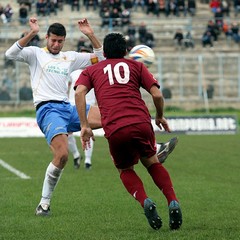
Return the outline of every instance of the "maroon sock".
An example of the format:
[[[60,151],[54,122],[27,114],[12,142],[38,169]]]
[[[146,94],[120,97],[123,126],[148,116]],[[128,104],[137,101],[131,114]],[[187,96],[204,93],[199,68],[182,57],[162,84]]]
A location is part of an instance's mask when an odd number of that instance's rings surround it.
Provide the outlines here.
[[[166,198],[168,202],[168,206],[172,200],[177,200],[173,187],[170,176],[167,170],[163,167],[161,163],[153,163],[148,169],[148,171],[158,188],[162,191]]]
[[[144,206],[144,201],[147,197],[146,193],[145,192],[143,184],[141,180],[138,176],[134,170],[130,170],[130,169],[128,170],[123,170],[120,175],[122,182],[129,193],[140,203],[143,208]]]

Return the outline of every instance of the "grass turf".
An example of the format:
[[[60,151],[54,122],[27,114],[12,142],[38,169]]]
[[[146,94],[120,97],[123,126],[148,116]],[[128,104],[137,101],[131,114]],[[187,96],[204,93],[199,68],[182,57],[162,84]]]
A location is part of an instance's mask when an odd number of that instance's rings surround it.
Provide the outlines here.
[[[40,199],[43,178],[47,166],[52,157],[50,150],[47,145],[44,138],[8,138],[0,139],[0,158],[15,168],[31,177],[28,181],[21,179],[1,166],[0,167],[0,240],[47,239],[65,240],[69,239],[98,240],[109,240],[173,239],[212,239],[238,239],[240,235],[239,225],[238,227],[240,207],[238,203],[240,197],[239,182],[240,153],[239,149],[240,145],[239,135],[194,136],[180,135],[178,145],[175,150],[166,161],[165,165],[171,176],[176,192],[181,204],[183,215],[183,225],[179,231],[170,231],[168,225],[168,212],[166,200],[153,183],[147,172],[139,163],[136,167],[136,171],[142,179],[149,197],[156,202],[158,211],[163,220],[163,227],[158,231],[152,230],[148,224],[139,203],[134,200],[124,188],[109,156],[107,142],[104,138],[98,136],[94,147],[93,168],[89,171],[84,170],[83,163],[79,170],[74,169],[72,157],[70,157],[61,179],[54,193],[51,206],[52,216],[48,218],[36,217],[34,211]],[[172,135],[157,135],[157,140],[167,141]]]

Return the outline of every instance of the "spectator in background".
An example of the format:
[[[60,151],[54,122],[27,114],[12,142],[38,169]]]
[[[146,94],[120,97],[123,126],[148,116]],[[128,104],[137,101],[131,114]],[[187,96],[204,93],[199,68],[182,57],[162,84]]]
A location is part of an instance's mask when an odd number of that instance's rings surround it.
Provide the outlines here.
[[[218,0],[211,0],[209,4],[210,7],[213,14],[215,14],[218,7],[219,9],[220,6],[220,1]]]
[[[223,21],[223,14],[221,8],[220,7],[218,8],[217,9],[214,15],[215,23],[217,25],[219,29],[222,29]]]
[[[112,8],[113,9],[115,8],[119,11],[117,12],[122,12],[122,1],[120,0],[112,0],[114,1],[110,1],[110,5]]]
[[[47,0],[46,5],[46,12],[49,17],[51,14],[52,13],[54,13],[54,15],[57,15],[57,0]]]
[[[145,36],[147,32],[147,28],[145,22],[141,22],[139,28],[138,27],[139,42],[143,44],[145,43]]]
[[[237,17],[239,12],[240,12],[240,0],[234,0],[234,7],[235,17]]]
[[[106,26],[108,27],[110,23],[110,12],[109,7],[105,6],[101,8],[100,11],[100,16],[102,20],[101,26],[102,28]]]
[[[180,16],[180,12],[182,12],[185,17],[187,13],[187,9],[185,5],[185,0],[177,0],[176,3],[176,15],[179,16]]]
[[[147,10],[146,8],[146,14],[149,15],[147,14],[152,13],[154,16],[157,12],[157,6],[155,1],[153,0],[147,0],[146,6]]]
[[[155,45],[155,41],[153,33],[148,30],[147,31],[145,35],[145,45],[149,46],[147,47],[153,48]]]
[[[26,25],[26,24],[28,21],[28,11],[27,7],[24,3],[20,5],[19,12],[19,21],[21,25]]]
[[[211,48],[213,48],[212,36],[210,31],[208,30],[206,30],[203,35],[202,38],[202,45],[204,48],[208,45],[210,45]]]
[[[46,15],[46,2],[43,0],[37,0],[36,7],[36,12],[39,17],[41,15],[44,16]]]
[[[12,78],[11,77],[10,78],[8,74],[4,74],[3,80],[2,81],[2,85],[7,92],[11,93],[14,88],[14,82]]]
[[[58,10],[63,11],[64,1],[65,0],[57,0],[57,6]]]
[[[73,10],[77,9],[75,10],[80,11],[80,4],[79,0],[71,0],[71,11],[75,11]]]
[[[121,14],[121,23],[122,27],[127,26],[130,24],[131,19],[131,15],[129,10],[128,9],[124,9]]]
[[[158,0],[157,3],[156,13],[157,17],[159,17],[161,12],[166,16],[167,16],[167,0],[166,1],[164,0]]]
[[[235,21],[234,22],[233,21],[231,25],[231,29],[232,39],[236,42],[234,43],[238,43],[240,42],[239,29],[239,24]]]
[[[177,30],[175,34],[173,40],[174,38],[174,42],[176,47],[182,47],[183,43],[184,36],[183,35],[182,29],[177,29]]]
[[[77,52],[81,52],[82,50],[82,48],[86,48],[86,39],[85,38],[81,36],[78,41],[77,46]]]
[[[4,24],[8,22],[6,17],[3,5],[2,6],[0,2],[0,16],[2,20],[2,21]]]
[[[92,7],[94,11],[97,9],[98,5],[98,0],[86,0],[85,3],[86,11],[90,10],[89,9],[89,7]]]
[[[194,40],[192,36],[190,31],[188,31],[185,36],[184,39],[184,44],[186,48],[194,48]]]
[[[214,41],[216,42],[218,41],[218,37],[220,33],[219,27],[213,20],[209,20],[207,26],[207,31],[208,31],[210,32],[212,36]]]
[[[167,4],[167,16],[170,16],[168,15],[173,14],[175,17],[177,13],[177,6],[175,0],[169,0]]]
[[[0,4],[0,16],[2,20],[2,21],[4,24],[7,23],[7,19],[5,14],[3,5]]]
[[[187,6],[187,10],[191,16],[195,16],[196,12],[196,1],[194,0],[188,0]]]
[[[8,92],[5,86],[1,86],[0,91],[0,101],[10,101],[11,99],[10,93]]]
[[[25,4],[28,8],[28,12],[31,12],[32,10],[32,3],[36,2],[33,0],[18,0],[16,1],[20,4],[18,5]]]
[[[136,38],[136,27],[134,23],[132,22],[130,22],[129,26],[128,24],[127,34],[130,38],[132,36],[135,40]]]
[[[115,28],[113,27],[117,27],[121,26],[121,13],[120,13],[118,8],[112,8],[114,9],[110,12],[110,16],[112,23],[112,27]]]
[[[132,48],[136,45],[136,39],[132,36],[134,35],[127,35],[125,36],[126,42],[126,47],[128,52],[130,52]]]
[[[99,2],[100,6],[100,12],[102,8],[106,8],[109,9],[110,7],[110,1],[106,0],[101,0],[100,4]]]
[[[130,11],[131,13],[133,6],[133,1],[131,0],[125,0],[123,3],[124,9],[126,9]]]
[[[145,6],[145,0],[134,0],[133,4],[134,8],[134,11],[138,12],[136,11],[138,11],[138,7],[141,7],[142,12],[144,12]]]
[[[32,89],[29,87],[28,86],[26,82],[20,89],[19,92],[19,96],[20,100],[27,101],[32,100],[33,98],[32,93]]]
[[[12,8],[10,4],[9,5],[8,3],[4,9],[4,13],[6,17],[7,21],[7,22],[11,22],[12,17],[13,13],[14,13]]]
[[[229,46],[232,39],[232,32],[230,24],[229,25],[228,21],[224,20],[223,23],[222,30],[226,37],[227,43]]]
[[[222,0],[221,3],[220,7],[222,12],[223,16],[228,16],[229,18],[230,12],[230,7],[231,5],[230,0]]]
[[[128,30],[127,28],[125,39],[126,37],[127,46],[127,50],[130,51],[136,44],[136,27],[134,23],[130,22],[129,26],[128,24]]]

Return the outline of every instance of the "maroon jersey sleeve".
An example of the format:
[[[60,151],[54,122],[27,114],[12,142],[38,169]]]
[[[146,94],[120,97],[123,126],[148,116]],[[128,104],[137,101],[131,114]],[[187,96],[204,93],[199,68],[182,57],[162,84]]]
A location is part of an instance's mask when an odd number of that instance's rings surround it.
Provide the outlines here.
[[[141,77],[141,87],[142,87],[148,91],[149,92],[151,87],[154,85],[155,85],[159,88],[160,88],[160,84],[159,86],[158,82],[153,75],[145,66],[143,63],[141,69],[142,70],[140,75]]]
[[[91,83],[89,74],[87,69],[85,69],[80,75],[74,86],[74,89],[75,91],[78,85],[83,85],[87,87],[89,91],[92,87],[92,84]]]

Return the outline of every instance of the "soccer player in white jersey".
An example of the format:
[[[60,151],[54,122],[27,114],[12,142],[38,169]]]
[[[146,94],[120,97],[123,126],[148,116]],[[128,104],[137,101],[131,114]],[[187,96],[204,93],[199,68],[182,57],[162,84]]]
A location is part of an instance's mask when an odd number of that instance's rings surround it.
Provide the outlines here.
[[[53,153],[53,158],[46,170],[45,176],[42,189],[42,196],[34,214],[41,216],[46,216],[50,215],[50,202],[55,188],[59,180],[63,170],[68,160],[68,132],[80,132],[80,123],[75,106],[71,105],[68,99],[68,82],[70,74],[75,70],[82,69],[104,59],[103,54],[102,44],[95,35],[94,32],[87,19],[83,19],[78,21],[79,30],[89,39],[93,48],[93,53],[80,53],[73,51],[61,51],[64,45],[66,34],[66,29],[62,24],[58,23],[51,24],[47,30],[46,39],[46,47],[42,48],[34,46],[27,46],[28,42],[37,35],[39,31],[39,27],[37,19],[33,17],[29,19],[30,30],[27,34],[16,42],[6,51],[5,56],[9,59],[29,64],[31,85],[33,94],[33,102],[36,109],[36,117],[38,125],[45,137]],[[91,129],[102,128],[99,107],[87,105],[86,111]],[[163,162],[172,151],[176,145],[178,139],[174,138],[168,142],[160,146],[158,153],[159,161]]]
[[[36,114],[37,122],[41,130],[44,134],[53,153],[53,159],[47,168],[42,190],[42,196],[35,212],[36,215],[47,216],[50,214],[50,201],[54,190],[59,180],[68,159],[68,132],[75,132],[80,130],[80,124],[76,108],[69,103],[68,98],[68,82],[70,74],[76,70],[84,68],[103,59],[102,43],[96,37],[92,28],[86,18],[78,21],[79,30],[89,39],[93,48],[93,53],[80,53],[73,51],[61,52],[65,41],[66,33],[65,27],[59,23],[55,23],[49,26],[46,36],[46,48],[41,48],[32,46],[26,47],[28,42],[39,33],[39,26],[36,18],[30,18],[29,21],[30,30],[28,34],[16,42],[7,50],[5,54],[7,58],[27,63],[29,66],[31,78],[31,84],[33,92],[33,101],[36,108]],[[98,107],[88,106],[87,114],[91,123],[90,124],[93,129],[101,127],[101,121]]]
[[[74,166],[77,170],[80,167],[81,155],[78,149],[74,135],[71,132],[68,136],[68,141],[69,151],[73,154],[74,162]],[[70,74],[69,89],[69,100],[72,105],[75,105],[75,92],[73,88],[75,84],[75,83],[82,71],[82,69],[80,69],[75,71]],[[94,144],[94,142],[91,138],[91,147],[87,149],[84,150],[85,159],[84,161],[85,165],[85,169],[89,170],[90,168],[91,170],[92,162],[92,156]],[[96,99],[94,91],[94,89],[91,89],[86,96],[86,102],[87,104],[92,106],[96,105]],[[91,52],[91,50],[87,48],[82,48],[80,52]]]

